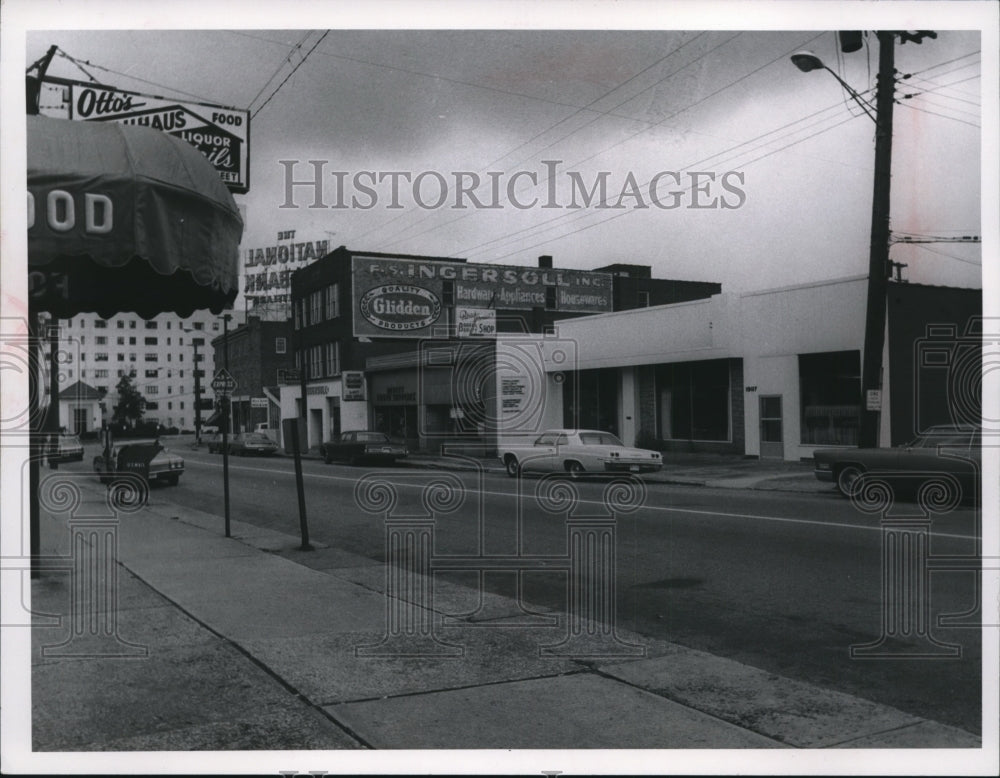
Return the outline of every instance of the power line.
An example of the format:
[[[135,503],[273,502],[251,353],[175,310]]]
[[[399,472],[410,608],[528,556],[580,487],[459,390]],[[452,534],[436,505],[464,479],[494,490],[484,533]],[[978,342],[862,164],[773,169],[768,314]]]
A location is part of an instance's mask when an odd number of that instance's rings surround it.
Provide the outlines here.
[[[906,100],[917,99],[931,106],[979,120],[981,115],[979,112],[973,112],[964,108],[958,108],[950,105],[937,102],[936,98],[942,97],[942,95],[922,93],[915,93],[902,96]]]
[[[508,253],[496,258],[501,259],[511,256],[520,252],[529,250],[556,240],[563,239],[616,219],[637,212],[634,210],[625,210],[606,218],[559,236],[554,237]],[[850,116],[842,121],[828,127],[761,156],[744,164],[748,165],[761,160],[774,154],[824,133],[849,122],[858,117]]]
[[[576,104],[542,97],[470,81],[452,78],[438,74],[415,70],[359,58],[324,51],[318,53],[324,57],[328,57],[365,65],[372,67],[404,73],[443,82],[525,99],[566,108],[586,110],[594,110]],[[605,115],[635,121],[643,121],[642,119],[624,114],[618,114],[611,112],[597,112]]]
[[[981,126],[961,119],[932,111],[904,102],[896,101],[903,106],[918,111],[943,118],[945,118],[973,127],[977,129],[981,129]]]
[[[706,158],[682,167],[687,168],[702,165],[716,158],[728,154],[736,149],[754,142],[784,129],[794,124],[800,123],[820,114],[837,107],[840,103],[815,112],[804,118],[796,120],[776,129],[711,155]],[[660,124],[677,115],[684,112],[717,94],[731,87],[786,56],[786,54],[782,54],[747,74],[694,103],[680,110],[658,122]],[[549,223],[563,220],[576,221],[591,215],[584,211],[583,213],[568,213],[559,215],[518,232],[528,231]],[[634,133],[633,135],[581,160],[575,161],[575,165],[585,162],[629,140],[638,133]],[[816,122],[808,127],[804,127],[773,139],[767,143],[774,143],[786,137],[790,137],[796,133],[813,126],[821,122]],[[477,248],[509,238],[510,234],[501,237],[476,246],[460,253],[471,253]],[[822,33],[793,48],[789,51],[793,51],[811,42],[824,33]],[[651,181],[641,185],[647,186]],[[850,114],[853,119],[854,114]]]
[[[930,247],[924,244],[915,244],[919,248],[921,248],[929,252],[957,261],[975,266],[981,267],[981,261],[978,262],[953,255]]]
[[[638,135],[662,125],[669,120],[689,110],[723,92],[787,56],[791,52],[814,41],[826,33],[820,33],[769,61],[731,82],[698,100],[656,122],[650,126],[637,131],[625,138],[585,158],[572,163],[576,165],[581,164],[620,145],[629,141]],[[409,236],[406,240],[411,240],[415,238],[441,228],[472,215],[467,213],[417,234]],[[735,35],[676,71],[660,80],[661,82],[670,76],[674,75],[723,45],[739,37]],[[568,215],[564,214],[553,218],[553,220],[564,218]],[[406,231],[405,229],[395,234],[399,235]],[[541,182],[545,183],[548,177]],[[398,240],[393,242],[398,244]]]
[[[978,235],[970,234],[959,236],[952,236],[948,237],[944,236],[920,235],[895,231],[890,241],[894,243],[913,244],[936,243],[981,243],[981,239]]]
[[[301,47],[312,32],[313,31],[307,31],[288,53],[285,58],[278,66],[270,78],[266,81],[258,92],[248,104],[248,108],[252,106],[271,83],[276,78],[283,67],[287,64],[291,64],[292,54],[296,51],[301,50]]]
[[[909,235],[926,238],[930,238],[939,237],[930,234],[901,230],[894,230],[893,233],[900,235]],[[978,230],[978,228],[974,229],[943,229],[938,232],[953,232],[962,233],[968,235],[974,235]]]
[[[79,67],[81,62],[90,67],[130,79],[138,82],[147,84],[181,95],[193,98],[201,102],[212,102],[210,99],[166,85],[139,77],[128,73],[125,73],[108,68],[86,60],[77,60],[62,51],[62,54],[71,60]],[[97,81],[94,77],[87,73],[92,80]]]
[[[330,30],[326,30],[323,34],[303,57],[300,61],[257,110],[250,117],[255,118],[280,90],[305,62],[312,53],[327,36]]]
[[[976,50],[949,60],[935,64],[921,70],[916,71],[911,75],[916,75],[934,70],[938,68],[981,53],[981,50]],[[949,73],[978,63],[969,63],[945,72]],[[938,73],[933,77],[938,78],[946,73]]]
[[[61,56],[69,60],[89,78],[90,78],[93,83],[99,81],[90,73],[74,58],[64,51],[57,48],[57,53]]]
[[[915,94],[934,93],[941,97],[961,102],[980,107],[981,103],[977,101],[965,99],[951,95],[942,93],[938,94],[940,90],[949,88],[954,84],[939,84],[933,81],[916,77],[912,77],[917,81],[931,85],[928,88],[919,84],[914,84],[914,88],[923,90]],[[954,83],[961,83],[968,80],[977,79],[981,77],[978,74],[969,78]],[[975,95],[968,95],[967,93],[956,90],[956,93],[970,97]]]
[[[700,33],[642,70],[572,113],[541,131],[482,168],[481,172],[487,170],[492,166],[570,119],[586,111],[591,110],[593,105],[663,62],[706,33]],[[709,54],[737,37],[742,33],[736,34],[684,65],[659,79],[651,85],[613,107],[612,111],[626,104],[645,92],[685,69]],[[585,124],[573,130],[531,155],[534,156],[589,126],[604,116],[615,115],[610,112],[595,112],[599,114]],[[430,216],[428,215],[388,236],[385,245],[391,245],[400,240],[392,241],[398,236],[426,221]],[[409,236],[406,241],[464,218],[466,213],[445,223],[424,231],[415,236]],[[364,234],[362,238],[390,224],[404,215],[400,215]],[[522,164],[527,160],[521,160],[518,164]],[[656,124],[645,122],[651,126]]]
[[[488,168],[544,135],[553,129],[573,118],[663,62],[706,33],[700,33],[693,38],[685,42],[675,49],[657,60],[625,81],[606,91],[581,108],[530,138],[485,167]],[[662,77],[652,84],[613,107],[617,109],[635,99],[640,95],[694,64],[708,54],[733,40],[743,33],[737,33],[680,68]],[[599,116],[593,118],[581,127],[577,128],[541,149],[537,153],[542,152],[598,120]],[[514,164],[523,164],[523,160]]]
[[[717,158],[722,158],[719,162],[726,162],[725,157],[743,146],[747,146],[763,139],[770,135],[777,136],[746,151],[751,152],[767,145],[782,141],[826,121],[826,117],[810,124],[780,135],[775,135],[796,124],[800,124],[820,115],[841,107],[841,103],[836,103],[815,112],[807,116],[737,144],[704,158],[681,167],[688,168],[702,166]],[[573,221],[584,218],[590,215],[586,212],[560,214],[535,225],[511,233],[507,233],[500,237],[463,250],[459,253],[473,253],[478,249],[488,245],[510,239],[514,235],[535,230],[547,224],[566,219]]]

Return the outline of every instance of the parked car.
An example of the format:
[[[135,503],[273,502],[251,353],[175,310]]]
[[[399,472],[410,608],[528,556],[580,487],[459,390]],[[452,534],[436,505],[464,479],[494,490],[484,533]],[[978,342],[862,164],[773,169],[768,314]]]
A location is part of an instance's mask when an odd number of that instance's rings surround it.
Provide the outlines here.
[[[50,443],[47,452],[47,457],[50,465],[58,463],[76,461],[82,461],[84,456],[83,446],[78,436],[74,434],[59,434]]]
[[[981,428],[958,425],[942,425],[932,427],[909,443],[892,448],[820,449],[814,453],[815,474],[818,480],[833,482],[842,495],[849,496],[858,488],[859,480],[867,473],[878,474],[889,482],[914,489],[943,473],[942,482],[951,480],[947,476],[955,476],[963,493],[959,496],[967,500],[976,497],[975,475],[981,465]]]
[[[207,439],[208,453],[222,453],[223,449],[223,435],[217,432]]]
[[[110,458],[106,458],[104,451],[93,459],[93,467],[103,484],[114,480],[116,473],[137,473],[150,482],[163,482],[169,485],[177,486],[185,467],[183,458],[170,452],[156,440],[128,440],[112,448]]]
[[[608,432],[592,430],[555,429],[544,432],[531,443],[501,447],[497,452],[509,476],[515,477],[524,472],[565,472],[574,477],[589,473],[614,473],[618,472],[637,473],[658,472],[662,467],[662,458],[660,452],[626,446],[618,437]]]
[[[241,433],[229,438],[229,455],[249,456],[247,455],[268,456],[274,455],[279,449],[278,445],[265,434],[256,433]]]
[[[408,450],[404,445],[394,442],[385,433],[370,431],[350,431],[342,433],[331,440],[320,445],[320,453],[328,465],[335,460],[348,462],[355,464],[365,461],[379,461],[392,463],[401,458],[408,456]]]

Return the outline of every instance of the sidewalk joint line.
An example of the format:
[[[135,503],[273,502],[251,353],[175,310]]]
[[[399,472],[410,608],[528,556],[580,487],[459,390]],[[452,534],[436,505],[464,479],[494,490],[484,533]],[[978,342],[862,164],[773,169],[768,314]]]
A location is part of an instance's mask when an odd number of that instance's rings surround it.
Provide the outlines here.
[[[158,590],[151,584],[120,560],[117,564],[125,569],[138,580],[154,591],[196,623],[244,656],[266,674],[272,678],[295,698],[316,711],[336,727],[367,749],[374,750],[373,746],[344,724],[328,713],[274,671],[266,664],[257,658],[238,643],[215,629],[194,615],[181,605]]]
[[[716,714],[701,710],[687,703],[676,699],[668,695],[654,692],[635,683],[609,674],[595,666],[592,671],[598,675],[634,688],[637,690],[668,701],[734,727],[757,734],[781,745],[796,749],[802,749],[802,747],[778,739],[744,724],[739,724]]]
[[[589,672],[586,667],[557,673],[536,675],[517,678],[466,684],[451,687],[421,690],[375,697],[361,698],[336,702],[321,703],[330,706],[374,702],[415,697],[496,686],[508,684],[550,679],[585,674]]]

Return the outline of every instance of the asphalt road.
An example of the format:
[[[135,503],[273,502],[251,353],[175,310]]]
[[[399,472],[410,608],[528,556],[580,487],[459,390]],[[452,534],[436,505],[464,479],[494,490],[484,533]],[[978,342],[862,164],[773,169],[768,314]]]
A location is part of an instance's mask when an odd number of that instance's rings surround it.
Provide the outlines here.
[[[652,638],[667,640],[738,660],[765,669],[886,704],[980,734],[981,647],[977,628],[932,627],[937,640],[962,647],[960,659],[851,659],[849,646],[874,641],[882,631],[882,536],[876,517],[861,514],[834,494],[804,494],[647,484],[643,508],[619,516],[617,534],[617,598],[619,626]],[[437,519],[434,530],[436,554],[557,555],[566,553],[565,513],[552,503],[546,512],[534,494],[551,483],[533,477],[520,483],[503,476],[397,468],[350,467],[303,460],[309,529],[312,539],[377,560],[385,558],[385,536],[382,518],[359,508],[355,491],[359,479],[377,470],[396,486],[396,513],[420,513],[421,495],[429,482],[460,479],[465,491],[463,505]],[[300,528],[291,458],[230,459],[231,517],[296,535]],[[181,447],[187,468],[179,487],[155,488],[151,498],[223,515],[222,457]],[[931,615],[967,611],[976,603],[974,573],[943,571],[931,575]],[[933,522],[931,554],[974,554],[975,513],[963,507]],[[564,609],[565,574],[533,571],[520,577],[526,602]],[[579,514],[606,515],[605,480],[576,483]],[[484,578],[488,590],[513,596],[518,582],[515,573],[495,571]],[[474,585],[473,573],[445,573],[459,584]]]

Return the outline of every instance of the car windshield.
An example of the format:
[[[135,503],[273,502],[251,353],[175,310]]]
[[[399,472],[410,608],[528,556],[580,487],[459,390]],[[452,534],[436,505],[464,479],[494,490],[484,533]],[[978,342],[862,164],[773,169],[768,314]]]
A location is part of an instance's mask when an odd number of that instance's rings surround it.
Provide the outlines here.
[[[612,434],[604,432],[586,432],[580,434],[580,440],[583,445],[608,445],[623,446],[622,441]]]

